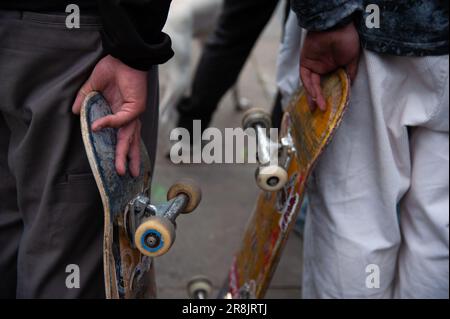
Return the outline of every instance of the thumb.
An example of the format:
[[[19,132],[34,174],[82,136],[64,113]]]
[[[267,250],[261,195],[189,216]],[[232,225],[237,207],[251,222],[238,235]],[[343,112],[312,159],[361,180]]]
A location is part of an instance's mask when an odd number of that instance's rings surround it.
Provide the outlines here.
[[[359,57],[350,62],[346,67],[346,69],[352,83],[353,83],[357,75],[359,63]]]
[[[78,92],[72,107],[72,112],[75,114],[80,114],[83,102],[86,96],[90,93],[94,91],[98,91],[100,92],[105,88],[107,83],[107,79],[103,76],[98,76],[98,68],[96,67],[89,78],[82,86]]]
[[[84,90],[85,85],[83,85],[83,87],[79,90],[77,94],[74,102],[72,106],[72,112],[75,114],[79,115],[80,113],[83,102],[86,96],[89,92]]]
[[[92,84],[92,81],[90,77],[83,85],[78,92],[72,107],[72,112],[75,114],[79,115],[84,101],[84,100],[88,94],[96,90]],[[99,90],[99,88],[96,89]]]

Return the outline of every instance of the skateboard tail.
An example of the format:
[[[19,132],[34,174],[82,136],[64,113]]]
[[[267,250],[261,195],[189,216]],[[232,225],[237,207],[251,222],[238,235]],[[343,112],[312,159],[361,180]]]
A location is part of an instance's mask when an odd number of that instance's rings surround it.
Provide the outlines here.
[[[105,188],[94,155],[95,151],[91,137],[91,124],[87,102],[98,93],[96,92],[90,92],[86,97],[83,103],[80,113],[82,137],[85,147],[87,153],[87,157],[97,185],[97,187],[100,193],[104,210],[104,220],[109,219],[110,204],[107,196],[105,192]],[[112,258],[109,253],[113,250],[110,246],[111,241],[110,237],[112,236],[110,224],[105,222],[104,225],[104,229],[105,239],[103,243],[104,258],[103,265],[104,265],[105,287],[106,298],[111,299],[118,296],[117,287],[115,287],[116,278],[112,278],[111,274],[116,273],[110,269],[111,263],[109,262]]]

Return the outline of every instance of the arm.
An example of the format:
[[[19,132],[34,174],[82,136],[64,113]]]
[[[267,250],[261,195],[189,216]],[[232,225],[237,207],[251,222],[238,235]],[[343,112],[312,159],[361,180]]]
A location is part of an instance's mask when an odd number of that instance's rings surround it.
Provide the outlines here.
[[[170,59],[173,55],[170,38],[162,32],[169,11],[171,0],[144,0],[140,1],[124,0],[97,0],[104,27],[102,34],[103,45],[107,53],[120,60],[129,66],[141,70],[146,71],[153,65],[164,63]]]
[[[97,0],[103,22],[103,30],[102,34],[103,46],[108,55],[98,62],[89,78],[79,91],[72,108],[73,113],[79,114],[85,95],[91,91],[100,91],[111,106],[113,114],[99,119],[93,123],[92,131],[97,131],[107,127],[117,128],[116,169],[120,175],[125,175],[127,159],[130,160],[130,171],[133,176],[138,176],[140,167],[140,138],[141,124],[138,117],[145,111],[147,98],[148,72],[152,65],[163,63],[170,59],[173,55],[170,38],[161,31],[166,21],[171,0],[145,0],[139,1],[127,0]]]

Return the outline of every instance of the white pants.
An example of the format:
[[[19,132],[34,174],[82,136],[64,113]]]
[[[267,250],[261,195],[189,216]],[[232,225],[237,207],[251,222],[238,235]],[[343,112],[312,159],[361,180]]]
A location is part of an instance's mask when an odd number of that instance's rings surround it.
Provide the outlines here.
[[[389,56],[363,51],[357,77],[352,89],[350,105],[342,123],[333,140],[319,161],[308,186],[310,205],[306,221],[304,249],[303,297],[309,298],[449,298],[449,63],[448,56],[415,58]]]

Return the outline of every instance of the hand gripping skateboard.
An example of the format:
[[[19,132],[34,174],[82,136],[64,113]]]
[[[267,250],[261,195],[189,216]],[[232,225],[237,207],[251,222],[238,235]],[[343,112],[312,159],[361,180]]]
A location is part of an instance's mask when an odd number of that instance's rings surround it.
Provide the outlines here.
[[[111,109],[101,94],[93,91],[85,97],[81,113],[81,125],[82,135],[88,159],[100,193],[104,210],[104,235],[103,254],[106,298],[156,298],[156,291],[153,258],[166,253],[172,245],[175,239],[176,218],[182,213],[190,213],[196,208],[201,199],[201,191],[193,182],[185,181],[174,184],[169,190],[167,196],[168,202],[158,205],[152,205],[150,201],[151,165],[145,146],[141,141],[141,162],[140,175],[134,179],[128,171],[123,177],[118,175],[115,168],[116,129],[110,128],[105,128],[98,132],[91,132],[91,126],[94,121],[111,113]]]
[[[328,109],[324,112],[318,109],[311,113],[303,89],[295,94],[284,115],[278,141],[272,141],[267,135],[267,129],[271,127],[270,116],[263,111],[257,109],[249,110],[243,117],[243,128],[253,128],[257,136],[259,166],[256,172],[256,183],[262,190],[257,200],[255,209],[247,225],[242,242],[234,258],[225,284],[218,298],[249,299],[264,297],[280,258],[288,236],[294,225],[302,203],[308,178],[318,158],[332,138],[341,121],[349,100],[349,80],[345,71],[341,70],[322,79],[322,86]],[[198,278],[188,285],[190,296],[194,298],[204,297],[206,292],[210,291],[204,278]],[[275,155],[279,164],[274,164],[270,159]]]

